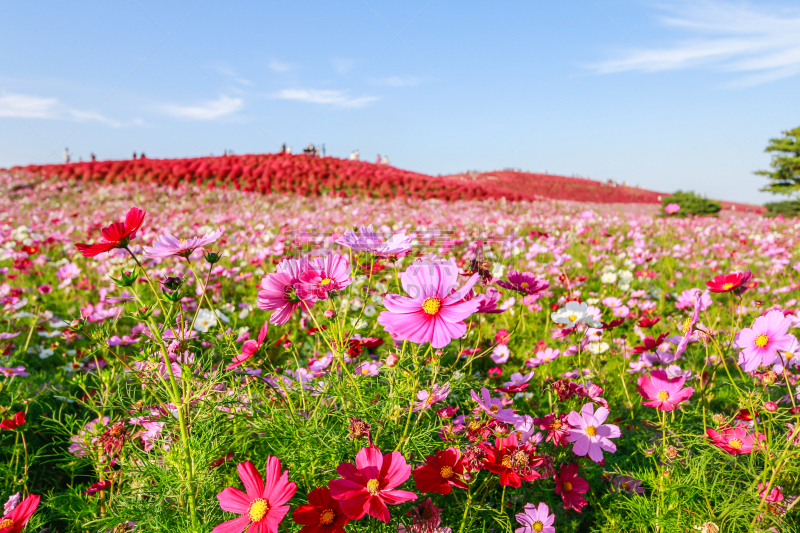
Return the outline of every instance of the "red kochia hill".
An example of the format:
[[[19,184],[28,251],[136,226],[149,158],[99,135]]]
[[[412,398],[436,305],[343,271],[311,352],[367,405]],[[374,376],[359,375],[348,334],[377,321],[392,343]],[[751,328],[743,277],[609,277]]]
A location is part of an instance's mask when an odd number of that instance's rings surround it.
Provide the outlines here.
[[[49,177],[86,181],[145,181],[174,186],[180,183],[189,183],[215,187],[233,187],[240,190],[282,194],[319,195],[323,194],[360,195],[382,198],[402,197],[447,200],[501,198],[531,201],[549,199],[604,203],[659,203],[662,193],[579,178],[511,171],[443,176],[431,176],[386,165],[328,157],[321,158],[280,153],[173,159],[140,159],[81,162],[64,164],[33,165],[11,168],[12,172],[27,172]]]

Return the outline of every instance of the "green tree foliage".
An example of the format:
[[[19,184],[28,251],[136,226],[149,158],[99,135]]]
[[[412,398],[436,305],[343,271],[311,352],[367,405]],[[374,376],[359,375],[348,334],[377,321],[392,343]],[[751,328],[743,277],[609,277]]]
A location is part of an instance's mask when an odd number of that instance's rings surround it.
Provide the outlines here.
[[[766,170],[758,171],[754,174],[767,176],[771,182],[761,190],[777,194],[791,195],[800,189],[800,127],[791,130],[783,132],[783,137],[770,139],[769,144],[764,151],[774,153],[770,165],[774,170],[770,171]]]
[[[785,200],[787,201],[771,202],[764,204],[768,211],[764,216],[771,217],[775,217],[779,215],[783,216],[785,218],[794,218],[800,216],[800,200]]]
[[[691,191],[684,192],[682,191],[676,191],[673,195],[664,197],[661,202],[663,206],[673,203],[677,204],[682,208],[674,216],[680,217],[695,216],[716,216],[721,209],[721,203],[702,197]]]

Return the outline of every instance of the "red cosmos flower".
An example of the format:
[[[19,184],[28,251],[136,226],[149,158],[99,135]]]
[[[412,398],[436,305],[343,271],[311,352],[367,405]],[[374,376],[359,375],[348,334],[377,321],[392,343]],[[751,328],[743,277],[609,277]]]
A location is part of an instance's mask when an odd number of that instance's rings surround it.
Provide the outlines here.
[[[644,328],[648,328],[653,326],[660,322],[661,317],[648,318],[650,317],[644,317],[637,323],[640,327]]]
[[[602,326],[602,329],[613,329],[621,325],[625,322],[624,318],[613,319],[610,323],[601,322]]]
[[[552,413],[540,418],[534,419],[534,423],[542,430],[547,430],[548,434],[546,438],[546,442],[552,441],[555,446],[567,446],[566,438],[571,428],[567,420],[569,415],[565,414],[557,415]]]
[[[535,455],[535,446],[529,443],[520,446],[516,434],[513,433],[506,437],[497,437],[494,447],[488,445],[484,447],[485,456],[483,462],[483,468],[500,475],[499,483],[517,488],[521,487],[521,480],[532,481],[541,477],[541,474],[533,469],[544,463],[544,458]]]
[[[633,348],[632,352],[638,354],[646,352],[655,351],[662,343],[666,337],[666,333],[663,333],[655,339],[649,335],[643,339],[643,345],[637,346]]]
[[[25,424],[25,413],[21,411],[16,413],[12,419],[8,419],[0,421],[0,429],[12,430],[16,429]]]
[[[467,486],[462,479],[464,468],[460,451],[453,446],[443,451],[438,451],[433,455],[427,456],[425,464],[417,468],[413,473],[417,488],[422,492],[433,492],[445,495],[450,493],[452,485],[466,490]]]
[[[744,455],[752,453],[754,447],[758,447],[762,441],[766,440],[765,434],[747,434],[747,428],[742,426],[736,427],[728,427],[720,428],[719,432],[712,429],[707,429],[707,436],[712,439],[712,444],[722,449],[730,454],[739,455]],[[757,438],[759,444],[755,443]]]
[[[126,247],[131,239],[135,237],[135,233],[142,225],[146,212],[133,206],[129,211],[124,222],[116,222],[101,230],[102,238],[101,242],[94,244],[89,244],[77,243],[76,246],[83,255],[87,257],[92,257],[102,253],[107,252],[115,248],[122,248]]]
[[[392,490],[410,478],[411,469],[400,452],[394,452],[383,455],[375,446],[362,448],[357,454],[355,464],[341,463],[336,470],[343,479],[335,479],[329,482],[331,495],[338,500],[345,514],[352,520],[359,520],[366,514],[388,523],[391,517],[387,505],[395,505],[418,498],[412,491]]]
[[[111,485],[111,480],[104,480],[93,483],[89,488],[81,494],[88,495],[92,495],[103,490],[108,489]]]
[[[580,513],[582,508],[588,503],[582,495],[588,491],[589,485],[585,479],[577,475],[579,468],[576,463],[570,463],[562,466],[559,473],[553,476],[556,483],[555,492],[562,497],[565,509],[571,508]]]
[[[270,456],[267,460],[265,481],[252,462],[238,463],[239,476],[245,486],[246,494],[233,487],[227,487],[217,495],[221,509],[243,515],[235,519],[224,522],[213,529],[212,533],[241,533],[247,526],[254,525],[248,529],[252,533],[277,533],[279,524],[289,510],[289,506],[284,504],[293,496],[297,488],[296,484],[288,481],[288,471],[281,472],[281,464],[278,458]]]
[[[10,512],[4,516],[0,522],[0,533],[20,533],[30,518],[35,512],[40,500],[40,496],[31,494]]]
[[[713,280],[705,282],[708,288],[711,292],[719,293],[735,291],[741,287],[746,285],[752,280],[752,274],[748,268],[748,272],[734,272],[729,274],[721,275],[714,277]]]
[[[331,496],[330,491],[327,487],[320,487],[313,490],[308,496],[309,504],[300,505],[293,513],[292,518],[295,523],[306,526],[300,529],[300,533],[345,533],[343,526],[347,524],[349,520],[342,510],[338,501]]]

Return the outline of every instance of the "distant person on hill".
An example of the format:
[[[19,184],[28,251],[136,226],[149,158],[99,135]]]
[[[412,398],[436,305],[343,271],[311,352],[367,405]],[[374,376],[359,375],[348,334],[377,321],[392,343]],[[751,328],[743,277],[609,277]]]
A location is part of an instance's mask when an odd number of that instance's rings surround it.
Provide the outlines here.
[[[144,152],[142,152],[140,156],[140,159],[145,159],[146,157]]]
[[[136,160],[137,158],[137,154],[134,150],[132,157],[133,160]]]
[[[63,155],[64,162],[65,164],[70,162],[70,158],[69,151],[67,147],[65,147]]]
[[[381,164],[381,158],[380,154],[377,154],[376,163],[377,164]]]
[[[287,146],[286,151],[287,154],[291,154],[292,152],[292,148],[291,146]]]
[[[90,154],[91,160],[92,161],[96,161],[96,156],[93,152]]]
[[[386,157],[385,154],[382,158],[382,164],[387,165],[389,164],[389,160],[387,155]]]

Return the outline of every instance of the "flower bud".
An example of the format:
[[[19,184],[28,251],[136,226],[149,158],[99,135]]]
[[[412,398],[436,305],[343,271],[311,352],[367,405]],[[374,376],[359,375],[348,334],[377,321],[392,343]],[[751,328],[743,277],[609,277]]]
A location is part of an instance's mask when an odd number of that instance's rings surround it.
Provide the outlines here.
[[[208,263],[213,264],[217,263],[221,260],[222,256],[220,253],[216,252],[206,251],[204,254],[204,258]]]
[[[765,409],[770,412],[774,412],[778,409],[778,405],[775,402],[769,401],[764,404]]]
[[[717,413],[712,416],[712,420],[713,420],[715,424],[720,425],[724,423],[725,419],[724,415]]]
[[[336,315],[336,311],[332,309],[326,309],[324,313],[324,317],[327,319],[331,319],[335,317]]]
[[[161,283],[164,289],[168,291],[173,291],[177,289],[181,286],[183,282],[182,278],[174,276],[166,277]]]
[[[282,345],[285,350],[289,350],[291,349],[293,345],[292,341],[288,340],[287,340]]]
[[[388,367],[392,367],[396,366],[399,361],[399,357],[397,354],[393,353],[389,353],[386,358],[385,362]]]

